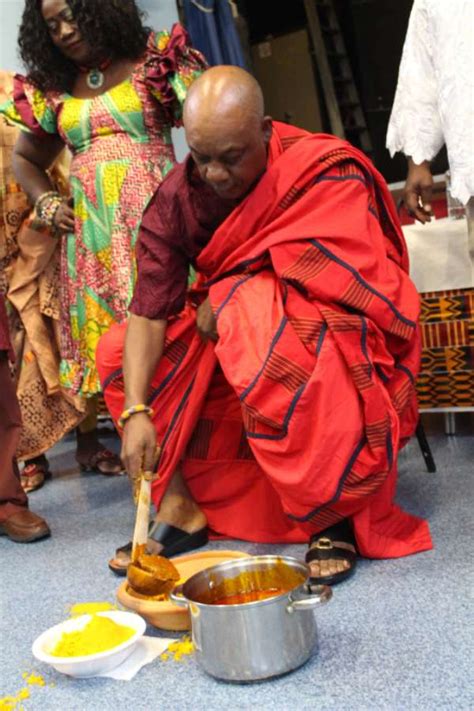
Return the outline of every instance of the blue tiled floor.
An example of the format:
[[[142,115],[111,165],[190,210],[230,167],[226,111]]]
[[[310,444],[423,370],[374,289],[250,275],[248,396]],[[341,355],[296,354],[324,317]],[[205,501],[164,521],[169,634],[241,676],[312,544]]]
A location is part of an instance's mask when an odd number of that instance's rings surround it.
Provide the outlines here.
[[[100,679],[77,681],[56,673],[35,662],[30,651],[32,642],[42,631],[65,618],[70,603],[113,599],[120,582],[105,565],[116,546],[129,540],[134,520],[127,479],[79,474],[73,460],[73,438],[68,438],[52,451],[50,459],[55,476],[43,489],[30,495],[30,507],[48,520],[53,532],[52,539],[22,546],[1,538],[0,696],[15,694],[24,684],[21,673],[34,670],[45,676],[47,687],[31,687],[31,697],[23,702],[24,711],[70,711],[207,709],[335,710],[473,710],[474,702],[472,686],[473,646],[468,613],[469,598],[472,592],[472,490],[474,478],[474,437],[463,435],[451,439],[439,434],[431,439],[439,473],[428,474],[415,441],[400,456],[399,502],[410,511],[429,518],[436,550],[404,559],[388,561],[360,561],[355,577],[335,589],[333,601],[319,612],[320,653],[298,671],[276,680],[248,685],[231,685],[212,679],[201,672],[192,656],[179,663],[154,661],[129,682]],[[303,546],[261,546],[229,541],[211,544],[213,548],[235,548],[252,552],[282,552],[301,557],[305,554]]]

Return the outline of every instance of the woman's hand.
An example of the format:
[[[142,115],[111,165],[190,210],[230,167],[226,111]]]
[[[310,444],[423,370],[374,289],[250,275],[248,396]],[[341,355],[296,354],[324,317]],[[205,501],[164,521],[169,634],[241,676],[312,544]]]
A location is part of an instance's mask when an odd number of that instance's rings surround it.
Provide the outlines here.
[[[69,200],[64,199],[57,209],[53,219],[53,225],[61,234],[74,232],[74,220],[73,201],[71,197]]]

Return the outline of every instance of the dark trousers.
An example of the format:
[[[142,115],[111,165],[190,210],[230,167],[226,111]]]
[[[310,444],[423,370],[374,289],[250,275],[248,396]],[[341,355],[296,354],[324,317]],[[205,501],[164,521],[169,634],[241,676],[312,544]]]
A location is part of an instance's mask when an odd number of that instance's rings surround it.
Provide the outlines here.
[[[0,522],[4,521],[13,514],[24,509],[28,506],[28,501],[20,482],[20,475],[15,455],[21,428],[21,415],[14,385],[11,377],[6,351],[0,351]]]

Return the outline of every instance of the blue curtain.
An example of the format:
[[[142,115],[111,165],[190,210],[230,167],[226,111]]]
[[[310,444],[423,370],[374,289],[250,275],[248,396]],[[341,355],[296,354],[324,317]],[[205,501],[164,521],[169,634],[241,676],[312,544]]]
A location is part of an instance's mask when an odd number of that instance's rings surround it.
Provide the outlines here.
[[[246,68],[238,34],[235,25],[229,0],[184,0],[186,23],[194,47],[202,52],[210,65],[229,64]]]

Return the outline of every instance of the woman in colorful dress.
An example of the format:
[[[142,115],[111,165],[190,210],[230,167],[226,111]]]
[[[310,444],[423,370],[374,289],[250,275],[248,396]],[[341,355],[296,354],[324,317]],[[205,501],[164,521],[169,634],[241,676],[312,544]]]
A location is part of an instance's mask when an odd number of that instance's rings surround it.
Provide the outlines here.
[[[50,233],[50,228],[40,225],[31,215],[31,207],[25,194],[13,174],[12,155],[19,131],[0,115],[0,292],[7,296],[10,337],[15,356],[16,393],[20,408],[22,425],[15,458],[25,463],[21,473],[21,485],[26,493],[41,487],[50,474],[48,461],[44,453],[84,419],[86,401],[78,396],[71,396],[59,383],[59,243]],[[69,156],[65,149],[50,170],[50,176],[56,188],[64,193],[68,192]],[[0,70],[0,104],[13,96],[13,74]]]
[[[26,0],[19,36],[20,53],[29,75],[15,77],[14,100],[1,108],[6,118],[23,129],[14,151],[14,169],[20,183],[36,206],[36,215],[62,235],[61,275],[62,356],[60,377],[62,385],[96,403],[100,387],[95,364],[96,342],[110,326],[125,319],[135,280],[134,247],[141,216],[153,192],[175,162],[170,128],[180,124],[182,104],[188,87],[206,66],[201,54],[190,47],[185,31],[178,24],[169,32],[153,33],[143,26],[141,14],[133,0]],[[92,404],[88,421],[78,439],[77,459],[81,467],[107,473],[117,473],[121,468],[120,460],[99,443]],[[46,170],[66,144],[73,154],[70,182],[72,198],[68,202],[53,190]]]

